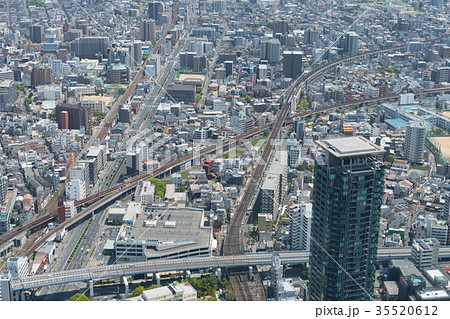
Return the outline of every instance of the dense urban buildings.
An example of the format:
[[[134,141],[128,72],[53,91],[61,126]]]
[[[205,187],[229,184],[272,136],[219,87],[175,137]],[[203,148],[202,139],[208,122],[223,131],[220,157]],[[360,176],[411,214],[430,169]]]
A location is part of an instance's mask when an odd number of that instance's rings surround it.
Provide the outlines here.
[[[376,2],[367,7],[356,1],[177,1],[0,1],[0,248],[1,298],[7,300],[123,300],[387,300],[450,300],[450,226],[450,37],[448,0]],[[84,275],[96,269],[105,274],[101,281],[86,281]],[[189,268],[193,263],[205,269]]]

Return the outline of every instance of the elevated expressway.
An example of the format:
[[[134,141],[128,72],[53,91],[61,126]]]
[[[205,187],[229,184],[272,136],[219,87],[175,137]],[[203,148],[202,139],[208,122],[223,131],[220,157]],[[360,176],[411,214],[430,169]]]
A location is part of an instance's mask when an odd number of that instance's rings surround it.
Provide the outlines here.
[[[239,267],[262,265],[271,265],[273,254],[269,253],[255,253],[242,255],[192,258],[169,260],[165,259],[152,261],[121,264],[114,265],[80,269],[52,273],[48,273],[22,278],[13,278],[11,284],[13,291],[21,291],[29,289],[68,283],[134,275],[172,271],[180,271],[216,268]],[[379,248],[377,257],[378,261],[384,261],[392,259],[403,259],[411,256],[411,247],[400,247],[398,248]],[[291,252],[276,252],[280,257],[282,264],[296,264],[309,262],[309,251],[293,251]],[[450,258],[450,246],[441,246],[439,252],[439,258]]]

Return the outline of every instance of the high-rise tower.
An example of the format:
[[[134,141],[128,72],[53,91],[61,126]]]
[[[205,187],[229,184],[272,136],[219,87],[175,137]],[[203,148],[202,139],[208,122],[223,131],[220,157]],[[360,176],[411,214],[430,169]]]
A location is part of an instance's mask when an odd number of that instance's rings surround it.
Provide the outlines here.
[[[360,136],[323,140],[316,143],[324,149],[324,154],[317,157],[315,162],[311,238],[311,243],[309,289],[310,300],[340,301],[369,300],[373,297],[375,274],[380,212],[383,190],[384,168],[382,163],[376,160],[376,155],[384,152],[381,148]]]

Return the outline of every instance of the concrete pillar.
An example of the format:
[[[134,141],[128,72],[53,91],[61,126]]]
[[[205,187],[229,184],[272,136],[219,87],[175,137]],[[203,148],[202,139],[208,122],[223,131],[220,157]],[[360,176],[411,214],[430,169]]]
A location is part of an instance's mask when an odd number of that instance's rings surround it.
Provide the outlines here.
[[[186,279],[187,278],[191,278],[191,274],[190,270],[186,270],[185,272],[184,270],[184,278]]]
[[[253,281],[253,267],[251,266],[249,266],[249,274],[248,276],[250,281]]]
[[[20,301],[20,295],[19,291],[16,291],[15,294],[15,299],[16,301]],[[11,300],[6,300],[2,299],[2,301],[9,301]]]
[[[121,278],[121,282],[123,282],[125,286],[125,296],[126,298],[129,294],[129,284],[126,277],[124,276],[122,277]]]
[[[26,301],[25,292],[26,291],[21,291],[21,301]]]
[[[159,273],[156,273],[156,281],[157,283],[155,284],[160,285],[160,277]]]
[[[89,280],[88,282],[89,292],[89,297],[92,297],[90,298],[94,297],[94,289],[93,280]]]
[[[217,268],[217,276],[219,280],[221,280],[222,274],[221,268]]]

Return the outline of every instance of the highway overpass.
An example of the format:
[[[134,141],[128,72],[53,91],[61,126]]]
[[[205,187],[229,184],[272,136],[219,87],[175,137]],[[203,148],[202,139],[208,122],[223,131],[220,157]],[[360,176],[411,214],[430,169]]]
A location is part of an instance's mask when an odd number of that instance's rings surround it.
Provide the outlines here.
[[[173,271],[180,271],[216,268],[239,267],[262,265],[271,265],[273,254],[269,253],[255,253],[250,254],[230,256],[206,257],[180,259],[168,260],[168,259],[143,262],[129,263],[97,267],[80,269],[52,273],[48,273],[22,278],[14,278],[11,283],[13,291],[23,291],[29,289],[75,282],[95,280],[133,275]],[[384,261],[392,259],[403,259],[411,256],[411,247],[400,247],[398,248],[380,248],[378,251],[378,261]],[[291,251],[289,252],[277,252],[280,256],[282,264],[296,264],[308,262],[309,258],[309,251]],[[439,258],[450,258],[450,246],[441,246],[439,253]]]

